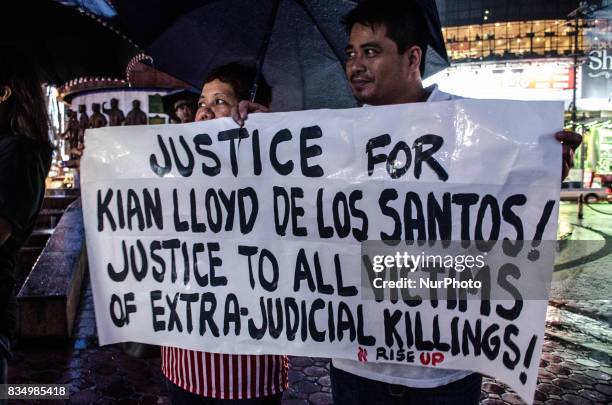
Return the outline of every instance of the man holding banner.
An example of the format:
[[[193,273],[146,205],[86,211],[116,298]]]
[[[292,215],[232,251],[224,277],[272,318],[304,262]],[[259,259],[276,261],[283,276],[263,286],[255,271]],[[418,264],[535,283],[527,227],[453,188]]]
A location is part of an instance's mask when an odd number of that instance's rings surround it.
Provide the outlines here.
[[[427,44],[427,29],[424,14],[414,2],[381,2],[367,1],[360,4],[346,16],[345,21],[350,37],[346,50],[347,54],[346,72],[354,95],[360,103],[374,105],[445,101],[459,98],[438,90],[437,84],[423,89],[421,78],[425,64]],[[364,364],[354,360],[334,359],[331,370],[333,392],[335,404],[369,403],[373,400],[382,403],[438,404],[475,404],[479,402],[482,377],[478,374],[460,370],[449,370],[382,363]],[[580,135],[569,132],[560,132],[555,135],[564,145],[563,178],[567,175],[573,160],[573,151],[581,142]]]
[[[461,98],[441,91],[434,85],[424,89],[421,79],[424,70],[429,34],[426,14],[416,1],[366,1],[361,3],[344,18],[350,38],[346,49],[347,55],[346,72],[353,94],[360,104],[376,106],[407,103],[448,101]],[[366,363],[345,359],[334,359],[331,368],[332,390],[335,404],[403,403],[436,404],[477,404],[480,397],[481,375],[463,370],[450,370],[386,363]],[[566,177],[572,165],[574,151],[581,142],[580,135],[567,131],[555,133],[555,138],[563,144],[562,179]],[[231,113],[237,124],[243,125],[250,112],[266,112],[264,107],[243,100]]]
[[[361,104],[377,105],[445,101],[459,98],[438,90],[437,84],[424,89],[420,80],[424,69],[427,45],[427,29],[424,14],[414,2],[382,2],[367,1],[360,4],[346,16],[345,21],[350,37],[346,50],[347,54],[346,72],[354,95]],[[382,363],[364,364],[354,360],[334,359],[331,368],[333,395],[336,404],[396,403],[415,404],[475,404],[479,402],[482,377],[478,374],[460,370],[449,370]],[[555,135],[564,144],[563,177],[567,175],[573,159],[573,151],[581,141],[580,135],[569,132],[562,132]]]
[[[345,17],[345,23],[350,36],[347,51],[346,73],[355,97],[361,104],[374,105],[446,101],[459,98],[438,90],[437,84],[424,89],[420,78],[424,70],[427,45],[426,27],[422,13],[414,2],[381,2],[367,1],[360,4]],[[334,358],[331,367],[332,391],[335,404],[399,403],[412,404],[478,404],[482,379],[480,374],[462,370],[451,370],[385,363],[362,363],[358,361]]]

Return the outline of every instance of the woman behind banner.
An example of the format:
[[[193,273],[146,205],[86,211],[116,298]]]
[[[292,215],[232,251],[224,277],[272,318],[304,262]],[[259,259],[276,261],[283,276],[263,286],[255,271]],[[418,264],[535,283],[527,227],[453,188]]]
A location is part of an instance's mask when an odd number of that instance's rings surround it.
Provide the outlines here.
[[[18,251],[31,234],[44,197],[45,179],[50,167],[52,148],[49,138],[47,114],[41,84],[34,68],[16,49],[0,47],[1,60],[0,65],[0,384],[5,384],[7,377],[7,362],[10,357],[11,342],[15,331],[17,311],[14,288],[15,281],[14,273]]]
[[[162,347],[162,370],[167,379],[167,384],[170,397],[174,404],[280,404],[282,397],[282,391],[286,389],[288,384],[288,360],[286,356],[278,355],[235,355],[201,352],[169,347]],[[196,121],[200,121],[226,117],[230,117],[232,108],[238,105],[239,100],[249,99],[249,91],[256,74],[256,68],[236,63],[231,63],[214,69],[206,79],[203,86],[196,115]],[[258,83],[258,93],[255,101],[267,108],[271,101],[271,88],[262,75]]]

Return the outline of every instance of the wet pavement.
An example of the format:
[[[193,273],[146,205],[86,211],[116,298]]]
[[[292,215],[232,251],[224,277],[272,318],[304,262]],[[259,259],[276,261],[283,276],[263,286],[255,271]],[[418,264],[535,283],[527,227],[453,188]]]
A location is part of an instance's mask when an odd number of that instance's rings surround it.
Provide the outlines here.
[[[70,346],[59,344],[50,349],[51,342],[22,342],[11,361],[9,383],[60,383],[68,385],[71,393],[69,403],[80,404],[168,404],[158,355],[143,359],[128,356],[117,346],[97,347],[91,288],[86,279],[75,329],[75,337]],[[547,319],[546,335],[540,365],[538,384],[534,403],[550,405],[612,404],[612,308],[610,300],[568,300],[557,298],[551,302]],[[283,404],[332,404],[328,359],[293,357],[291,361],[289,376],[290,388],[285,392]],[[564,204],[561,211],[561,231],[565,230],[567,238],[596,238],[601,241],[612,238],[612,220],[585,208],[585,219],[580,224],[574,219],[575,205]],[[601,275],[612,277],[612,259],[603,257],[585,262],[571,271],[564,270],[554,273],[557,283],[582,277],[588,284],[596,282]],[[481,403],[487,405],[506,405],[523,404],[522,400],[505,385],[486,376],[482,388]],[[612,205],[598,204],[597,209],[612,214]],[[605,286],[599,278],[599,288],[612,288],[612,280]],[[45,404],[62,403],[67,401],[40,401]],[[16,404],[32,402],[12,401]]]

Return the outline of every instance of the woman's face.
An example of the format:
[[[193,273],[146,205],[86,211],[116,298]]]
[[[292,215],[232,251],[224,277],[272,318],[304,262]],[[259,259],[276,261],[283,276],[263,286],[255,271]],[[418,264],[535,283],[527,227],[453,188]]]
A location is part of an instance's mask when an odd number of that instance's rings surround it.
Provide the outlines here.
[[[195,120],[200,121],[226,117],[230,117],[232,107],[238,104],[239,100],[235,96],[233,89],[230,84],[223,82],[218,79],[214,80],[204,84],[199,101]]]

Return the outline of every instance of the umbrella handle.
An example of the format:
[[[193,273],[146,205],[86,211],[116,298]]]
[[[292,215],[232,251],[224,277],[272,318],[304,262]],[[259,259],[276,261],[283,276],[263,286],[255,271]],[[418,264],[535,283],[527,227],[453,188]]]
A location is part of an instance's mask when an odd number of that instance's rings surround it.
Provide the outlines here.
[[[258,83],[261,76],[261,73],[267,50],[273,30],[275,22],[277,16],[280,3],[280,0],[273,0],[273,4],[271,12],[268,20],[267,29],[264,39],[261,45],[258,53],[256,74],[253,82],[251,88],[250,97],[250,101],[254,103],[258,88]]]

